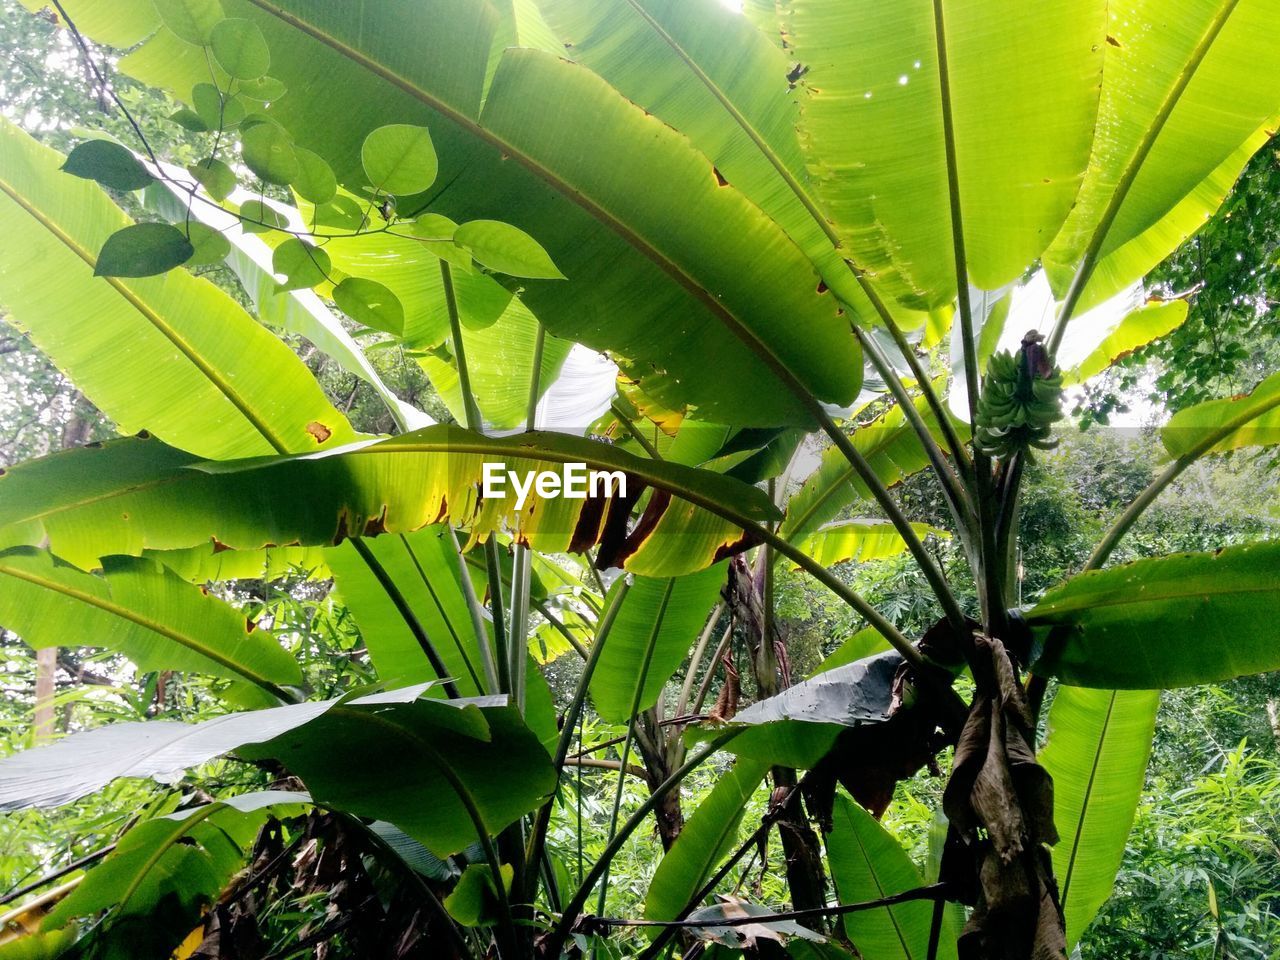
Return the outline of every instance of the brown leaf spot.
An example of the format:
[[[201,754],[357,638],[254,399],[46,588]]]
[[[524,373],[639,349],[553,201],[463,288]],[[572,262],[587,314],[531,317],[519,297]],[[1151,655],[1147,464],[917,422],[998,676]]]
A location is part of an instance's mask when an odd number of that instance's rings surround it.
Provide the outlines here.
[[[233,548],[220,541],[215,537],[211,537],[212,547],[212,552],[215,554],[222,552],[229,551]]]
[[[716,550],[713,557],[713,563],[740,553],[757,545],[759,541],[752,533],[744,532],[742,536],[736,540],[720,545]]]
[[[608,510],[599,539],[599,547],[597,555],[597,563],[602,569],[621,565],[619,557],[626,539],[628,521],[633,507],[645,490],[646,485],[634,477],[629,477],[627,487],[627,496],[610,498],[608,502]]]
[[[381,513],[376,517],[371,518],[367,520],[364,527],[363,536],[376,536],[385,533],[387,530],[386,524],[387,512],[387,506],[384,503]]]
[[[250,634],[256,630],[257,626],[256,622],[246,617],[245,624],[246,633]]]
[[[824,280],[820,280],[816,288],[816,293],[820,295],[826,293],[829,289]]]
[[[1119,48],[1122,46],[1119,40],[1115,37],[1111,35],[1107,35],[1106,42],[1114,47]]]
[[[654,490],[642,515],[613,558],[611,565],[624,566],[626,560],[637,552],[652,533],[671,502],[671,494],[663,490]]]
[[[578,516],[568,549],[572,553],[582,553],[595,544],[600,533],[600,527],[607,499],[599,496],[587,498]]]
[[[713,170],[718,186],[723,187],[728,186],[728,182],[714,165]]]
[[[310,434],[319,445],[325,442],[332,436],[332,431],[325,425],[317,421],[311,421],[306,426],[306,432]]]

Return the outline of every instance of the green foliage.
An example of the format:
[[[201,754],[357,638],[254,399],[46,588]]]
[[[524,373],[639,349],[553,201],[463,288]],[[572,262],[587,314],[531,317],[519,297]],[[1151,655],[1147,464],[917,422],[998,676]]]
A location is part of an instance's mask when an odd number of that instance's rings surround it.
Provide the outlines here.
[[[1245,451],[1270,445],[1278,393],[1264,357],[1250,394],[1187,405],[1163,430],[1164,454],[1095,435],[1031,462],[1027,446],[1053,447],[1061,382],[1093,378],[1149,341],[1195,327],[1178,301],[1096,324],[1081,314],[1138,281],[1211,213],[1280,110],[1280,86],[1267,70],[1276,0],[1177,9],[1157,25],[1144,5],[1077,0],[1046,10],[996,0],[969,8],[911,0],[889,12],[823,0],[790,9],[753,1],[741,17],[711,1],[362,4],[336,11],[312,0],[66,0],[61,40],[24,25],[20,47],[47,50],[49,108],[20,92],[0,133],[0,225],[7,238],[0,287],[40,445],[13,438],[14,454],[68,449],[0,475],[0,634],[17,696],[4,715],[36,722],[7,741],[0,798],[10,808],[63,806],[2,828],[60,863],[91,849],[104,857],[43,922],[82,955],[226,949],[246,937],[269,956],[314,945],[336,956],[659,954],[679,929],[630,929],[638,916],[692,918],[684,936],[718,955],[782,938],[797,955],[924,957],[935,915],[952,956],[961,918],[923,885],[944,875],[984,889],[965,934],[975,951],[1061,958],[1107,908],[1152,741],[1156,688],[1227,681],[1272,705],[1268,682],[1235,679],[1277,665],[1263,626],[1274,600],[1276,548],[1258,511],[1275,482]],[[1215,953],[1264,942],[1248,859],[1261,830],[1222,854],[1206,890]],[[484,490],[490,465],[524,474],[579,464],[627,484],[577,499],[537,491],[519,506]],[[1042,765],[1059,779],[1057,867],[1067,908],[1064,930],[1035,841],[1049,829]],[[996,349],[1020,302],[1046,288],[1052,329],[1027,335],[1019,360]],[[1248,757],[1216,755],[1224,780],[1257,807],[1269,775]],[[84,65],[116,142],[89,131],[75,63]],[[311,797],[257,802],[262,787],[301,784]],[[1078,356],[1064,376],[1054,366],[1069,322]],[[1040,756],[1034,730],[1046,685],[1053,699]],[[1157,735],[1153,784],[1177,767]],[[829,897],[868,908],[825,919]],[[837,779],[885,820],[841,794],[825,809]],[[992,905],[1025,894],[1011,924]],[[87,448],[90,435],[146,431]]]

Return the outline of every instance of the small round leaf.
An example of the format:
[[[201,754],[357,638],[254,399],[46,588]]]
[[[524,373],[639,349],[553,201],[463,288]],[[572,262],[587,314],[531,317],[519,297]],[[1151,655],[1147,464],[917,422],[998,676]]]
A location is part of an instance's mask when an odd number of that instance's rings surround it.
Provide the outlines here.
[[[284,131],[272,122],[262,122],[242,131],[242,156],[247,167],[264,181],[285,187],[299,176],[299,163],[293,147]]]
[[[212,31],[217,24],[224,19],[224,13],[218,0],[153,0],[162,22],[174,33],[184,40],[197,45],[206,45],[210,42]]]
[[[131,191],[144,188],[155,180],[132,152],[120,145],[106,140],[92,139],[76,146],[67,157],[62,168],[65,172],[81,178],[93,180],[109,188],[120,191]]]
[[[244,104],[236,98],[224,96],[213,83],[203,82],[194,87],[192,93],[192,102],[194,109],[206,128],[210,130],[227,129],[239,123],[245,114]]]
[[[359,228],[364,222],[364,215],[362,207],[350,196],[338,195],[330,202],[317,207],[315,213],[316,224],[323,226],[354,230]]]
[[[381,283],[358,277],[347,277],[334,290],[334,299],[340,309],[352,319],[369,327],[399,336],[403,334],[404,314],[402,305],[393,292]]]
[[[151,222],[131,225],[120,230],[108,237],[96,261],[94,276],[121,277],[146,277],[163,273],[186,262],[195,250],[182,231],[170,224]]]
[[[565,279],[540,244],[523,231],[509,224],[491,220],[476,220],[460,225],[454,233],[455,241],[470,250],[476,261],[489,269],[515,277],[541,279]]]
[[[335,175],[327,162],[312,151],[295,147],[294,151],[299,165],[299,174],[292,183],[293,190],[302,198],[316,204],[326,204],[336,196],[337,186]]]
[[[365,139],[361,153],[362,165],[370,181],[377,189],[390,194],[403,195],[417,193],[427,189],[434,182],[438,168],[438,162],[429,132],[425,127],[402,124],[394,124],[375,129]]]
[[[209,128],[199,114],[190,108],[182,107],[170,115],[169,119],[191,132],[207,132]]]
[[[194,252],[187,262],[188,266],[199,266],[212,264],[224,261],[231,251],[230,243],[222,233],[202,223],[193,222],[188,225],[189,237]]]
[[[270,52],[266,41],[257,25],[247,20],[235,18],[222,20],[211,31],[210,43],[214,57],[219,65],[232,77],[241,80],[254,80],[264,75],[270,65]]]
[[[273,272],[285,275],[286,281],[279,287],[285,290],[309,288],[324,282],[330,270],[331,262],[327,253],[323,250],[306,243],[299,238],[291,237],[279,245],[274,251],[272,263]]]
[[[242,82],[239,87],[238,93],[246,98],[261,102],[271,102],[277,100],[285,94],[287,87],[281,80],[268,76]]]
[[[259,200],[253,199],[244,202],[240,207],[241,227],[245,233],[266,233],[273,229],[284,229],[287,225],[287,220],[273,208]]]
[[[201,184],[211,197],[220,201],[225,199],[236,189],[237,181],[234,173],[226,163],[213,157],[209,157],[187,167],[188,172]]]

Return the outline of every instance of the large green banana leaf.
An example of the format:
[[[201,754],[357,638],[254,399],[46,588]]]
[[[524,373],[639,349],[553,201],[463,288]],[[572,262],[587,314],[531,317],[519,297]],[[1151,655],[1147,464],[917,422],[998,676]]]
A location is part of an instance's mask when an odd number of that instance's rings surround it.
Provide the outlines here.
[[[1268,142],[1280,121],[1280,117],[1271,117],[1153,225],[1099,259],[1086,286],[1076,311],[1077,315],[1105,301],[1144,277],[1201,227],[1223,202],[1252,156]],[[1075,264],[1056,264],[1047,259],[1042,263],[1055,289],[1060,292],[1067,288],[1075,271]]]
[[[843,508],[858,499],[872,500],[871,492],[842,453],[832,445],[824,451],[820,465],[788,503],[787,515],[779,529],[781,535],[790,540],[797,540],[815,532],[821,525],[835,519]],[[876,475],[887,488],[928,466],[928,458],[919,438],[899,407],[894,406],[873,421],[858,428],[853,435],[853,443]],[[936,420],[925,407],[924,399],[918,399],[916,403],[926,424],[936,431]]]
[[[63,562],[48,552],[27,546],[0,551],[0,621],[33,647],[69,646],[103,647],[124,653],[143,671],[171,669],[194,672],[254,685],[269,693],[284,696],[281,687],[302,683],[300,668],[269,631],[262,630],[229,605],[173,574],[153,560],[131,557],[107,557],[104,577],[95,576]]]
[[[143,821],[127,830],[103,862],[92,868],[67,896],[58,902],[42,921],[43,931],[72,928],[78,918],[95,918],[105,911],[110,911],[96,943],[103,956],[169,956],[176,944],[197,925],[208,904],[217,900],[236,871],[243,868],[261,828],[269,817],[297,817],[311,802],[306,793],[278,791],[257,791]]]
[[[1054,781],[1054,815],[1060,841],[1052,849],[1054,871],[1066,920],[1067,944],[1073,946],[1111,893],[1143,786],[1159,701],[1159,692],[1140,690],[1093,690],[1062,686],[1057,691],[1048,718],[1049,735],[1037,758]]]
[[[871,270],[878,284],[904,302],[925,309],[949,303],[957,293],[955,238],[961,239],[968,278],[982,289],[994,289],[1018,277],[1043,251],[1067,215],[1088,162],[1103,57],[1106,5],[1100,0],[1060,0],[1030,5],[1014,0],[936,4],[926,0],[901,0],[893,3],[800,0],[779,7],[777,26],[800,73],[797,96],[801,140],[820,200],[859,265]],[[954,142],[949,148],[943,124],[949,111]]]
[[[1101,343],[1065,374],[1064,382],[1070,384],[1083,382],[1105,370],[1118,360],[1178,327],[1187,319],[1189,305],[1184,299],[1167,302],[1155,302],[1144,305],[1126,315]]]
[[[777,225],[732,186],[721,184],[711,163],[676,132],[630,103],[589,71],[539,51],[512,49],[502,55],[481,107],[495,25],[492,7],[452,0],[411,5],[351,5],[309,0],[272,4],[242,0],[223,4],[229,16],[246,16],[261,26],[273,51],[272,71],[290,90],[270,111],[301,144],[323,155],[347,185],[359,186],[358,147],[366,131],[386,122],[420,122],[430,127],[441,161],[439,183],[449,185],[432,198],[430,209],[461,221],[485,217],[510,221],[540,241],[569,280],[527,283],[523,299],[553,334],[645,362],[652,388],[674,403],[694,402],[707,417],[735,424],[811,423],[813,407],[797,394],[845,404],[856,394],[861,368],[860,354],[834,299],[821,293],[813,265]],[[128,73],[184,96],[208,69],[163,31],[120,64]],[[711,383],[704,371],[713,364],[724,374]]]
[[[1207,452],[1220,453],[1251,446],[1270,446],[1280,442],[1280,372],[1265,379],[1249,394],[1239,397],[1210,400],[1179,411],[1161,430],[1161,438],[1167,451],[1175,458],[1184,457],[1229,426],[1239,424],[1238,428],[1232,430],[1211,446]]]
[[[246,760],[274,759],[303,780],[314,799],[362,816],[391,821],[441,857],[460,851],[477,839],[477,828],[466,808],[474,807],[485,830],[494,833],[537,806],[554,787],[555,778],[545,751],[504,698],[445,700],[423,696],[427,684],[350,699],[307,703],[227,715],[194,724],[169,721],[113,724],[0,760],[0,810],[67,803],[122,777],[165,776],[230,752]]]
[[[715,605],[725,581],[725,566],[718,564],[693,575],[669,578],[636,577],[626,595],[599,657],[590,685],[591,697],[602,720],[625,723],[635,713],[655,705],[667,681],[681,665]],[[613,592],[621,589],[621,583],[614,583]]]
[[[1226,165],[1236,163],[1241,145],[1257,138],[1258,129],[1280,108],[1280,73],[1258,66],[1273,59],[1272,38],[1280,7],[1276,0],[1118,0],[1109,4],[1105,66],[1094,151],[1075,206],[1044,260],[1070,268],[1085,257],[1106,257],[1152,228]],[[1065,277],[1068,271],[1057,270],[1050,275]]]
[[[810,180],[795,129],[795,111],[784,79],[793,64],[746,19],[715,0],[606,0],[587,4],[570,0],[538,0],[538,5],[562,42],[563,55],[584,64],[627,97],[688,137],[724,178],[774,219],[811,259],[832,292],[865,316],[871,306],[814,212]]]
[[[531,432],[507,438],[488,438],[452,426],[440,425],[329,457],[271,459],[195,469],[192,458],[151,439],[133,438],[53,456],[18,467],[0,477],[0,545],[40,542],[46,535],[54,552],[77,565],[92,566],[100,556],[186,548],[212,541],[229,548],[255,550],[274,544],[335,544],[349,536],[409,532],[447,519],[481,537],[507,523],[536,549],[551,553],[603,544],[605,559],[647,576],[674,576],[699,570],[752,542],[741,528],[775,519],[776,510],[764,492],[725,476],[668,463],[639,459],[611,446],[561,434]],[[478,492],[485,462],[499,462],[520,475],[582,462],[592,469],[625,472],[628,498],[602,496],[591,500],[531,497],[519,513],[513,497],[482,502]],[[642,523],[629,533],[624,523],[646,484],[652,489]]]
[[[1186,553],[1145,560],[1076,576],[1050,591],[1025,616],[1037,637],[1034,671],[1076,686],[1127,689],[1155,689],[1201,684],[1280,668],[1280,643],[1269,625],[1280,596],[1280,542],[1273,541],[1226,548],[1212,553]]]
[[[674,920],[724,859],[730,854],[737,839],[746,804],[764,779],[769,764],[761,761],[741,759],[720,779],[687,820],[675,842],[659,863],[648,888],[643,916],[652,920]]]
[[[897,841],[862,807],[842,793],[836,793],[832,820],[833,828],[826,841],[828,862],[840,903],[856,903],[880,899],[921,887],[924,883],[919,871]],[[847,914],[843,920],[845,933],[865,960],[926,960],[933,905],[927,901],[915,901],[878,909]],[[955,931],[950,929],[951,917],[944,914],[944,928],[938,951],[938,958],[955,957]]]
[[[0,229],[5,236],[6,266],[0,277],[0,297],[15,323],[125,432],[146,428],[169,443],[205,457],[222,459],[333,448],[356,438],[345,417],[328,402],[310,372],[293,353],[212,283],[176,269],[160,277],[136,279],[94,277],[93,271],[99,249],[110,234],[132,223],[96,184],[59,172],[62,156],[36,142],[6,120],[0,119]],[[265,364],[273,371],[270,377],[260,376]]]

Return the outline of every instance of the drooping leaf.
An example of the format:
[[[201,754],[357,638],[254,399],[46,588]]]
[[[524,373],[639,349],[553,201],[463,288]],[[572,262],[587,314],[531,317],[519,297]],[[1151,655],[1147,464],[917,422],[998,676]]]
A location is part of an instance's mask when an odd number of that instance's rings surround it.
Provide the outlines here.
[[[234,608],[174,575],[155,561],[130,557],[109,557],[104,561],[105,577],[93,576],[63,562],[51,554],[28,546],[0,551],[0,619],[33,647],[69,646],[102,647],[122,652],[144,671],[173,670],[195,672],[236,681],[246,681],[276,694],[282,686],[301,684],[301,670],[270,632],[260,629]]]
[[[350,317],[368,327],[397,335],[402,335],[404,326],[404,310],[398,299],[387,287],[375,281],[357,277],[347,277],[334,288],[333,297],[339,308]]]
[[[1171,456],[1177,458],[1189,455],[1209,438],[1231,424],[1239,424],[1238,428],[1231,431],[1207,449],[1205,453],[1219,453],[1252,446],[1270,446],[1280,442],[1280,372],[1263,379],[1249,394],[1238,397],[1206,401],[1178,411],[1161,430],[1161,440]]]
[[[146,428],[169,442],[207,457],[226,458],[315,450],[323,444],[307,424],[324,424],[330,447],[355,439],[344,417],[326,400],[316,381],[294,354],[213,285],[179,270],[157,279],[93,278],[94,255],[108,236],[131,222],[96,185],[60,174],[61,157],[6,122],[0,122],[0,228],[6,238],[6,269],[0,277],[0,297],[10,312],[8,319],[23,330],[124,433]],[[256,375],[265,363],[274,371],[270,379]]]
[[[361,150],[361,159],[366,175],[375,188],[383,192],[398,195],[418,193],[429,188],[436,178],[438,162],[429,131],[424,127],[402,124],[394,124],[378,128],[367,136]]]
[[[454,232],[455,240],[469,250],[478,262],[494,271],[524,278],[565,279],[542,247],[532,237],[515,227],[499,221],[477,220],[461,224]]]
[[[833,830],[827,837],[828,862],[840,903],[856,903],[876,900],[924,886],[923,880],[910,858],[894,837],[857,803],[842,794],[836,794],[833,816]],[[866,960],[926,960],[933,903],[922,900],[847,914],[843,919],[845,933]],[[944,914],[944,930],[940,940],[938,958],[955,957],[955,931],[950,929],[950,918]]]
[[[1185,300],[1146,304],[1125,316],[1114,330],[1093,351],[1065,375],[1064,383],[1081,383],[1100,373],[1134,350],[1155,340],[1181,325],[1187,317],[1188,305]]]
[[[185,229],[194,252],[187,262],[187,266],[201,266],[223,262],[231,254],[231,245],[224,234],[202,223],[187,224]]]
[[[825,524],[799,544],[802,550],[825,566],[848,561],[864,563],[895,556],[907,550],[905,542],[889,521],[870,519],[853,519]],[[912,528],[922,539],[929,534],[947,539],[950,535],[944,530],[921,523],[912,523]]]
[[[626,722],[633,714],[654,706],[666,683],[688,655],[719,596],[727,571],[720,563],[698,573],[676,578],[636,577],[626,595],[591,679],[590,689],[594,705],[601,718],[610,722]],[[615,583],[610,593],[621,589],[621,583]]]
[[[287,219],[269,205],[257,199],[250,199],[243,202],[240,207],[241,224],[246,233],[263,233],[273,229],[283,229],[288,226]]]
[[[99,252],[94,267],[94,275],[100,277],[114,277],[135,278],[155,276],[166,272],[188,261],[194,252],[192,244],[181,230],[171,224],[148,222],[124,227],[109,236]]]
[[[290,237],[275,248],[272,261],[273,270],[278,274],[283,274],[286,279],[281,288],[286,290],[301,289],[315,286],[325,282],[332,267],[330,259],[325,250],[297,237]]]
[[[192,90],[191,101],[195,111],[206,129],[215,131],[233,128],[244,119],[245,111],[243,103],[235,97],[225,93],[212,83],[205,82],[196,85]]]
[[[480,537],[504,524],[538,551],[556,553],[601,544],[601,563],[615,563],[645,576],[676,576],[697,571],[754,542],[741,528],[777,517],[765,493],[721,475],[635,457],[609,445],[561,434],[530,432],[507,438],[485,437],[442,424],[328,457],[256,461],[223,469],[215,463],[189,470],[193,460],[153,440],[130,439],[32,461],[0,476],[0,543],[9,545],[48,536],[53,551],[77,565],[106,554],[189,547],[214,540],[231,549],[259,549],[266,543],[333,544],[351,535],[408,532],[448,519]],[[484,462],[500,463],[520,475],[579,462],[594,470],[623,472],[629,480],[626,500],[601,483],[595,500],[532,497],[516,512],[514,496],[480,500]],[[621,524],[646,485],[653,489],[641,526],[629,533]]]
[[[662,858],[649,884],[644,913],[646,920],[674,920],[724,858],[728,856],[737,840],[745,806],[761,783],[769,766],[764,762],[744,759],[736,762],[731,770],[721,777],[708,795],[702,800],[684,825],[674,845]]]
[[[309,150],[295,146],[294,154],[299,166],[299,171],[291,185],[294,191],[302,198],[315,204],[324,204],[334,199],[337,193],[337,182],[332,170],[323,158]]]
[[[1211,553],[1181,553],[1081,574],[1052,589],[1025,615],[1037,638],[1033,670],[1076,686],[1127,689],[1158,689],[1206,683],[1280,668],[1280,644],[1257,624],[1266,623],[1280,596],[1280,541],[1230,547]]]
[[[842,730],[886,722],[889,714],[894,676],[903,659],[895,652],[889,651],[820,673],[769,698],[757,702],[736,714],[727,726],[745,728],[743,732],[728,743],[726,749],[740,756],[798,768],[811,768],[826,755]],[[701,741],[714,735],[720,727],[691,729],[688,738]]]
[[[300,166],[292,144],[282,129],[272,122],[257,123],[241,132],[242,159],[252,172],[267,183],[286,186],[293,182],[300,175]]]
[[[222,7],[217,0],[152,0],[163,24],[180,38],[196,45],[204,45],[210,42],[214,27],[224,18]]]
[[[50,746],[23,751],[0,761],[0,810],[64,803],[92,792],[119,777],[164,776],[231,751],[245,760],[275,759],[301,779],[317,802],[338,806],[355,814],[390,821],[443,857],[471,844],[478,836],[461,795],[474,805],[486,829],[494,833],[536,806],[555,785],[549,759],[514,711],[497,698],[446,700],[422,696],[424,685],[346,700],[329,700],[226,715],[194,724],[166,721],[113,724],[67,738]]]
[[[102,139],[91,139],[76,146],[68,155],[62,167],[63,171],[78,177],[95,181],[109,188],[120,191],[130,191],[144,188],[155,180],[131,151],[117,143]]]
[[[1067,945],[1073,946],[1110,895],[1143,788],[1159,700],[1158,691],[1089,690],[1060,685],[1049,712],[1047,740],[1039,752],[1039,761],[1054,780],[1054,815],[1060,839],[1052,851],[1060,898],[1066,920]]]
[[[233,18],[219,21],[210,32],[210,44],[213,56],[225,72],[235,79],[245,81],[254,80],[265,74],[270,65],[270,51],[259,28],[248,20]]]
[[[497,881],[488,863],[474,863],[467,866],[454,889],[444,900],[444,906],[452,917],[465,927],[491,926],[497,919]],[[515,873],[510,864],[502,864],[500,868],[502,886],[508,891]]]
[[[825,942],[825,938],[792,919],[773,919],[775,911],[767,907],[749,902],[737,895],[721,895],[718,903],[693,911],[687,919],[701,923],[717,920],[741,920],[751,917],[759,917],[757,922],[721,926],[703,925],[688,928],[690,934],[698,940],[724,946],[736,951],[756,947],[763,941],[771,941],[780,945],[785,937],[795,937],[805,941]]]
[[[824,451],[820,466],[789,501],[786,518],[778,531],[789,540],[796,540],[837,517],[841,510],[856,499],[872,500],[870,491],[838,448],[831,446]],[[854,445],[887,488],[928,466],[928,458],[918,437],[899,408],[894,406],[875,420],[858,428],[852,438]],[[915,401],[926,424],[936,431],[936,420],[926,408],[922,398]]]
[[[1108,40],[1098,122],[1100,131],[1079,196],[1061,232],[1045,255],[1046,262],[1072,269],[1088,249],[1105,258],[1158,223],[1199,187],[1274,115],[1280,102],[1280,80],[1273,72],[1253,69],[1269,56],[1268,26],[1280,13],[1275,0],[1243,0],[1231,3],[1152,4],[1146,0],[1124,0],[1109,5]],[[1059,277],[1059,291],[1070,272],[1050,270],[1051,277]],[[1219,109],[1229,99],[1231,110]]]

